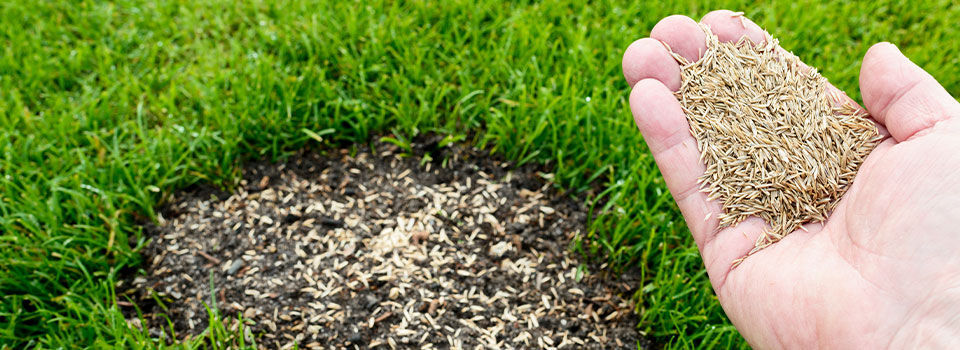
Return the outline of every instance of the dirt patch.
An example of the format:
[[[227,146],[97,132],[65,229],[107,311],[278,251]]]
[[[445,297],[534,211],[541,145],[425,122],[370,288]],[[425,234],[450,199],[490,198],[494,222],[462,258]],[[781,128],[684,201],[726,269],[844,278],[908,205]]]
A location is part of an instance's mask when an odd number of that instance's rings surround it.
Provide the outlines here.
[[[205,187],[176,194],[161,223],[144,229],[152,241],[144,251],[146,274],[127,282],[117,290],[129,290],[146,313],[147,326],[158,336],[166,323],[155,300],[161,300],[179,336],[200,334],[209,320],[204,305],[213,302],[227,315],[242,315],[263,348],[362,348],[380,346],[391,348],[531,347],[548,348],[632,348],[645,343],[635,329],[637,321],[629,298],[636,276],[604,276],[603,267],[583,263],[567,248],[571,239],[584,232],[586,213],[579,202],[556,194],[535,166],[516,167],[489,158],[485,152],[459,147],[438,147],[435,139],[415,145],[412,156],[402,156],[396,146],[381,143],[370,149],[328,151],[326,155],[301,152],[282,164],[258,163],[247,166],[241,186],[235,193],[224,193]]]

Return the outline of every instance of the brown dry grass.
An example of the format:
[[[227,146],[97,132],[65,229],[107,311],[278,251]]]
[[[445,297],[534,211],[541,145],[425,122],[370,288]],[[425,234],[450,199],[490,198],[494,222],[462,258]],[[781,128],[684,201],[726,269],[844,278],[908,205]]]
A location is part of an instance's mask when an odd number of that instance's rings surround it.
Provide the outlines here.
[[[718,218],[720,228],[736,225],[749,216],[758,216],[771,226],[760,235],[751,254],[779,240],[807,223],[824,221],[848,189],[865,157],[875,148],[879,137],[877,128],[864,112],[847,98],[828,89],[829,83],[816,70],[805,65],[794,55],[781,48],[776,40],[768,36],[765,43],[756,45],[747,38],[735,43],[721,43],[708,27],[704,27],[707,37],[707,51],[698,62],[689,62],[680,55],[672,54],[682,65],[682,86],[676,93],[688,120],[691,133],[696,139],[706,171],[699,180],[702,191],[707,192],[709,199],[720,201],[723,211]]]

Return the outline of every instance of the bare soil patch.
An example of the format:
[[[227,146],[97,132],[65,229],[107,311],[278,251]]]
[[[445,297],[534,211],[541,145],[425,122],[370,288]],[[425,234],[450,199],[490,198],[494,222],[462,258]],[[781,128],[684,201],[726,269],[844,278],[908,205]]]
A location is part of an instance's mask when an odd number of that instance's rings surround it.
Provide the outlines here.
[[[536,166],[516,167],[490,158],[485,152],[458,146],[438,147],[435,136],[415,145],[412,156],[402,156],[397,146],[378,142],[373,153],[368,147],[330,151],[325,154],[302,152],[279,164],[257,162],[246,167],[241,187],[231,194],[200,186],[177,194],[163,213],[164,220],[145,229],[152,241],[145,250],[145,274],[127,281],[117,290],[129,292],[145,312],[146,326],[158,335],[167,324],[155,299],[162,301],[178,336],[197,336],[206,326],[208,315],[203,305],[214,301],[225,314],[242,317],[264,348],[364,348],[380,346],[386,348],[632,348],[646,343],[638,333],[630,297],[637,280],[634,275],[615,276],[604,273],[603,266],[586,263],[568,249],[571,239],[585,232],[586,214],[581,204],[568,196],[559,196]]]

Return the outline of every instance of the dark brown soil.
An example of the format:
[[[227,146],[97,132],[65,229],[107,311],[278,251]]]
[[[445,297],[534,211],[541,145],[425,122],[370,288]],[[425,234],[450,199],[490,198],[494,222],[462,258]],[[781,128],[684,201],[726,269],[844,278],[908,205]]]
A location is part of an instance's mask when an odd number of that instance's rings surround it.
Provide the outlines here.
[[[638,335],[630,294],[637,281],[634,275],[614,276],[603,274],[603,267],[583,263],[569,248],[570,240],[585,233],[585,209],[574,199],[560,196],[545,179],[551,177],[534,166],[517,167],[489,158],[485,152],[458,146],[440,148],[434,137],[417,144],[409,156],[391,144],[377,143],[374,152],[363,146],[354,153],[345,149],[322,154],[302,152],[279,164],[260,162],[246,167],[240,189],[231,194],[200,186],[177,194],[162,213],[162,222],[144,227],[151,240],[144,252],[146,274],[121,283],[120,291],[127,291],[145,312],[146,325],[158,336],[166,323],[154,298],[162,301],[179,337],[197,335],[206,328],[209,316],[203,305],[215,303],[228,316],[241,315],[263,348],[361,348],[381,346],[388,348],[472,348],[480,346],[499,348],[631,348],[648,344]]]

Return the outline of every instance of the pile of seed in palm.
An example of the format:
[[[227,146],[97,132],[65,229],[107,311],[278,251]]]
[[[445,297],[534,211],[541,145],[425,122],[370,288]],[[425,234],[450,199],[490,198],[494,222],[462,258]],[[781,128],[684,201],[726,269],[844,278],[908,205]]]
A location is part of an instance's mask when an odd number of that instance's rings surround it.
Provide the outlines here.
[[[708,27],[704,27],[707,38],[707,50],[699,61],[691,63],[678,54],[673,55],[682,65],[681,88],[676,93],[688,120],[691,133],[697,140],[706,171],[699,180],[701,190],[708,193],[708,199],[721,202],[722,212],[718,218],[720,228],[736,225],[747,217],[758,216],[771,226],[758,239],[752,253],[780,240],[806,223],[823,221],[850,185],[864,159],[875,147],[879,138],[877,129],[864,113],[847,98],[829,88],[828,81],[814,69],[805,65],[793,54],[781,48],[776,40],[767,36],[765,43],[757,45],[745,38],[736,43],[720,42]]]

